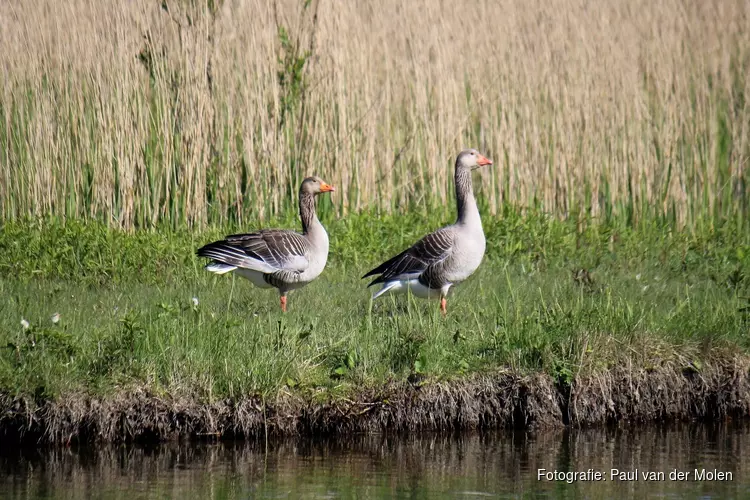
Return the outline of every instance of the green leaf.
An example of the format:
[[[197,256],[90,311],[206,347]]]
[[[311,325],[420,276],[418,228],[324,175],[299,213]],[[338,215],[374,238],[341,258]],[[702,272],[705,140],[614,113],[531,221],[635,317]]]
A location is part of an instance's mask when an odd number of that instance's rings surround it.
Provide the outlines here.
[[[347,354],[345,362],[346,367],[353,370],[356,364],[356,353],[355,353],[351,351]]]
[[[427,363],[426,356],[422,353],[421,353],[414,362],[414,372],[417,373],[424,373]]]

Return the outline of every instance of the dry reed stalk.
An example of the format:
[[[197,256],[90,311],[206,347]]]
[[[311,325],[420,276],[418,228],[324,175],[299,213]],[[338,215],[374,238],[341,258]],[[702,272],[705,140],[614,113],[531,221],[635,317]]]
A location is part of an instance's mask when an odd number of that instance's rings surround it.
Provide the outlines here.
[[[0,3],[0,62],[4,82],[0,98],[0,218],[47,215],[104,218],[123,228],[168,223],[198,225],[262,218],[293,210],[293,196],[301,177],[314,172],[338,185],[335,207],[339,214],[375,207],[387,211],[412,205],[430,207],[451,200],[451,158],[462,146],[478,147],[496,160],[496,169],[484,172],[480,190],[494,214],[504,203],[540,207],[564,216],[576,212],[592,216],[665,217],[681,225],[722,218],[746,220],[748,189],[744,174],[750,152],[750,78],[750,19],[746,0],[695,2],[686,0],[585,2],[581,0],[416,2],[314,0],[306,9],[299,0],[166,1],[144,0],[14,1]],[[312,52],[303,69],[300,95],[281,82],[279,60],[293,52],[302,58],[307,49]],[[292,45],[284,47],[277,26],[284,26]]]

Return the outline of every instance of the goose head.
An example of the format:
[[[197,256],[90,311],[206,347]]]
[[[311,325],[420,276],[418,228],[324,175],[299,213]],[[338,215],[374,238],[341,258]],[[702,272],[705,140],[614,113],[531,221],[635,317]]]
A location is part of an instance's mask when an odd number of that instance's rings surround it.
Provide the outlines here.
[[[335,191],[335,188],[329,184],[319,177],[315,176],[311,176],[304,179],[301,186],[300,191],[303,193],[317,195],[323,193]]]
[[[459,154],[456,161],[457,167],[458,167],[470,170],[474,170],[480,167],[493,164],[492,160],[489,159],[484,156],[475,149],[466,149]]]

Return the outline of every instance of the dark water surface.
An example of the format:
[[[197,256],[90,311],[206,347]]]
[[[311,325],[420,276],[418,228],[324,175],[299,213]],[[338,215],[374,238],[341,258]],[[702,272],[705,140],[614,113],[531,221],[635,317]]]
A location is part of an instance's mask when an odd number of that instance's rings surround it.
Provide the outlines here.
[[[530,433],[517,431],[454,435],[360,436],[323,440],[302,440],[261,443],[170,444],[155,446],[119,446],[88,448],[19,449],[0,442],[0,498],[212,498],[538,498],[750,498],[750,424],[678,424],[667,426],[631,426],[614,429],[566,430]],[[539,480],[539,469],[560,473],[571,472],[601,474],[602,481]],[[732,474],[722,480],[696,479],[695,470]],[[637,480],[612,480],[613,467],[624,473],[638,473]],[[690,473],[685,480],[669,479],[672,471]],[[664,479],[644,477],[644,473],[664,473]]]

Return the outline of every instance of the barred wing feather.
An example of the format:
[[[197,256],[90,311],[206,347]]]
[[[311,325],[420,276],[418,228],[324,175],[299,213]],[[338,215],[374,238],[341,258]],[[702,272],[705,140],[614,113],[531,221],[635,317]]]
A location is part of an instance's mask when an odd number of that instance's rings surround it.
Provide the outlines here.
[[[427,235],[411,247],[380,265],[363,276],[363,278],[379,274],[368,286],[396,280],[413,279],[439,266],[450,256],[453,246],[453,233],[448,226]]]
[[[301,234],[288,230],[263,230],[255,233],[231,235],[222,240],[208,244],[198,250],[197,255],[210,258],[220,263],[241,268],[249,269],[265,273],[271,273],[282,271],[302,272],[310,265],[306,255],[309,250],[309,243]]]

